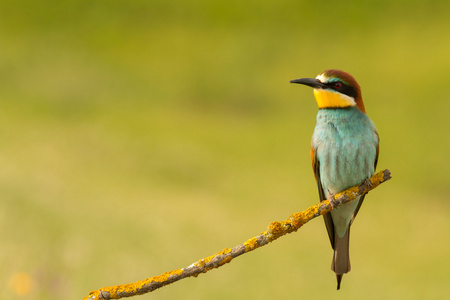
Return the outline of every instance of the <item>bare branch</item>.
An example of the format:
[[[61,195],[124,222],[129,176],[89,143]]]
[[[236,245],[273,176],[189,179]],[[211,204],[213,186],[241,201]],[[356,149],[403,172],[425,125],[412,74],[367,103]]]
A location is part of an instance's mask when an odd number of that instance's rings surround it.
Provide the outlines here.
[[[309,221],[332,210],[333,208],[327,199],[301,212],[295,213],[285,220],[280,222],[276,221],[269,224],[267,230],[262,233],[231,249],[227,248],[211,256],[199,260],[184,268],[175,270],[134,283],[108,287],[105,287],[99,290],[90,292],[83,300],[111,299],[118,299],[147,293],[187,277],[196,277],[200,274],[221,266],[229,262],[233,259],[245,253],[252,251],[273,241],[284,235],[297,231],[303,225]],[[387,180],[391,179],[391,172],[387,169],[374,175],[368,180],[358,186],[353,187],[335,195],[336,208],[351,201],[375,188]]]

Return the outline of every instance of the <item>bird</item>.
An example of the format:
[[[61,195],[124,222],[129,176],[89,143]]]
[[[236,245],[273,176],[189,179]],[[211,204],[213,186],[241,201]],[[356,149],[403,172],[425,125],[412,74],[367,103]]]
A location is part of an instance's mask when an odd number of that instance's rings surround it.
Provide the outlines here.
[[[340,70],[330,69],[324,71],[314,78],[303,78],[291,80],[290,83],[302,84],[313,88],[314,96],[319,108],[316,120],[316,124],[312,138],[310,154],[314,173],[319,193],[320,201],[330,200],[331,205],[335,206],[333,195],[367,180],[375,173],[379,154],[379,136],[375,125],[367,115],[363,101],[360,86],[351,74]],[[349,254],[349,240],[350,228],[363,202],[365,194],[354,201],[341,205],[323,216],[333,251],[333,256],[331,268],[336,275],[338,291],[340,288],[343,275],[349,272],[351,268]]]

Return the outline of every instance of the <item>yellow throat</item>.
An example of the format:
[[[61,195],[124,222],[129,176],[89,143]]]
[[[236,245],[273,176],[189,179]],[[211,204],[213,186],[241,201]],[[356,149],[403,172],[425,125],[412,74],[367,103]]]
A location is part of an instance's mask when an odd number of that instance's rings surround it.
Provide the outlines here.
[[[356,106],[355,98],[340,93],[329,90],[321,89],[314,89],[314,95],[319,108],[332,108]]]

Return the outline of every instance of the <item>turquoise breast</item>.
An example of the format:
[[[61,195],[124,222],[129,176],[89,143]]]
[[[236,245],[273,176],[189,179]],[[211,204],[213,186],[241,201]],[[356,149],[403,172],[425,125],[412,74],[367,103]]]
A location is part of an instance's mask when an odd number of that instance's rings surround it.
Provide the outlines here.
[[[365,114],[355,107],[341,109],[320,109],[317,116],[317,121],[312,140],[312,145],[320,165],[319,169],[322,186],[326,195],[330,192],[334,194],[360,183],[375,173],[374,167],[378,144],[378,137],[376,129],[373,123]],[[339,236],[343,236],[359,200],[356,200],[331,212],[336,231]]]

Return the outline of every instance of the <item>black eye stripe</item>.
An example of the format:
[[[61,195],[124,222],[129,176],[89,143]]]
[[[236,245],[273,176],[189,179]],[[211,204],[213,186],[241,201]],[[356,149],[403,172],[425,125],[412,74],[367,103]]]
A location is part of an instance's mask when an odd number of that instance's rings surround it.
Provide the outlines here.
[[[357,94],[356,90],[352,87],[340,81],[335,81],[325,84],[331,89],[337,91],[340,93],[347,95],[356,99],[357,95]],[[335,86],[337,84],[335,83],[340,83],[341,85],[339,88]]]

